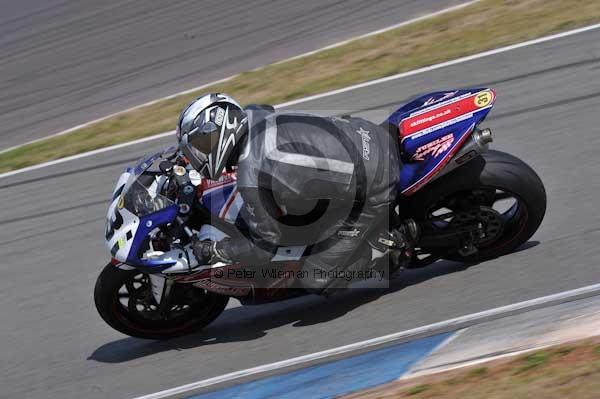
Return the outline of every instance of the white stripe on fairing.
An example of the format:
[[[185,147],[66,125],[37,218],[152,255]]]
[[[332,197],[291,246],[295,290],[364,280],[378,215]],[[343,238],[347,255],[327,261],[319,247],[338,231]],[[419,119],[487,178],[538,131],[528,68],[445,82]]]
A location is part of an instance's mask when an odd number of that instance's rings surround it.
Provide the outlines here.
[[[223,218],[224,217],[226,216],[234,202],[236,198],[238,191],[234,189],[230,194],[226,201],[224,203],[219,213],[219,217]]]
[[[522,312],[540,307],[578,299],[588,296],[600,295],[600,283],[583,287],[525,301],[480,312],[455,318],[440,322],[351,344],[293,358],[234,372],[146,395],[134,399],[160,399],[223,383],[242,378],[293,366],[304,364],[330,357],[380,345],[416,336],[430,335],[438,332],[461,328],[467,325],[473,325],[480,321],[494,317],[497,318],[507,316],[518,311]]]
[[[422,137],[435,131],[445,128],[449,126],[472,118],[474,114],[472,111],[472,113],[464,114],[457,117],[448,121],[439,123],[439,124],[414,133],[410,135],[403,137],[401,141],[403,143],[407,139],[415,140],[416,139]]]
[[[410,114],[405,119],[420,115],[446,106],[465,99],[472,96],[477,93],[470,92],[458,97],[452,98],[443,102],[430,104],[428,107],[414,112]],[[494,99],[495,101],[495,96]]]
[[[358,89],[408,77],[459,64],[531,46],[595,30],[600,28],[600,24],[596,24],[585,27],[524,42],[464,57],[434,65],[387,77],[370,81],[323,93],[275,105],[275,108],[282,108]],[[162,138],[174,133],[174,130],[145,138],[68,157],[59,159],[13,171],[0,174],[0,178],[2,178],[29,171],[98,154],[120,148]],[[162,100],[156,100],[152,102],[134,108],[136,108],[155,103]],[[188,91],[167,97],[171,98]],[[201,88],[189,89],[189,92],[194,91]],[[233,78],[233,77],[222,80],[224,81]],[[209,84],[202,87],[207,87],[212,84]],[[86,124],[76,128],[87,126]]]
[[[228,220],[235,222],[240,212],[244,202],[241,195],[238,195],[239,192],[236,189],[235,193],[236,195],[234,201],[230,206],[225,217]]]

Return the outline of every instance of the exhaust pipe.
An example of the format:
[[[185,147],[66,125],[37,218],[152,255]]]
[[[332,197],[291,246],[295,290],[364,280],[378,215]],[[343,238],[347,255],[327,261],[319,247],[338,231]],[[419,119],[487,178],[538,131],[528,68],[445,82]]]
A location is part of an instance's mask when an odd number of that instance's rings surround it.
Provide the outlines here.
[[[475,130],[472,136],[473,141],[476,143],[483,152],[487,151],[489,146],[488,145],[493,142],[492,131],[488,128],[481,130]]]

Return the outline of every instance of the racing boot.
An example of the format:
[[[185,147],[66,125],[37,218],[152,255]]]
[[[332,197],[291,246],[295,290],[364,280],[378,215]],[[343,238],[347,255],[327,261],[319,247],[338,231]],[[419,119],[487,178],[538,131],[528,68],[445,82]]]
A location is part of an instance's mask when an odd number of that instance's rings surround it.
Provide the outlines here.
[[[417,224],[411,219],[407,219],[397,227],[379,234],[375,240],[370,240],[369,243],[373,249],[373,253],[379,253],[378,257],[389,261],[384,264],[389,265],[389,270],[387,270],[387,277],[391,279],[399,272],[405,269],[410,263],[414,256],[414,248],[419,239],[420,231]]]

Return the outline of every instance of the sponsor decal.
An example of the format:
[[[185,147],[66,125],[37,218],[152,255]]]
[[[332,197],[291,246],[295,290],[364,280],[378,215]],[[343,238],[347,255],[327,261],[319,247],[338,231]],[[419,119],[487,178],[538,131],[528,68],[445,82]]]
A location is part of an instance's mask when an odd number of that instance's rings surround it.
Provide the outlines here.
[[[402,191],[402,194],[408,196],[413,194],[430,181],[432,177],[436,175],[439,171],[445,167],[452,158],[454,154],[460,147],[464,142],[464,141],[470,137],[470,133],[474,130],[475,125],[473,124],[463,134],[461,138],[456,142],[431,171],[407,188]]]
[[[362,141],[362,155],[363,159],[368,160],[370,160],[370,139],[371,141],[370,135],[370,131],[366,130],[361,127],[360,128],[360,129],[356,131],[361,137]]]
[[[491,107],[495,99],[495,94],[490,90],[481,92],[451,99],[442,103],[437,104],[433,107],[420,110],[412,114],[400,122],[399,127],[403,141],[406,138],[430,133],[436,130],[459,122],[472,117],[474,113],[482,110],[482,109]]]
[[[221,109],[223,108],[218,107],[216,111],[215,120],[215,124],[219,126],[222,126],[224,117],[225,115],[225,110]]]
[[[236,176],[234,172],[227,172],[220,177],[216,180],[204,179],[201,180],[201,191],[207,190],[216,187],[218,187],[233,183],[236,181]]]
[[[123,249],[126,245],[126,239],[122,237],[120,238],[119,238],[117,242],[118,246],[119,249]]]
[[[251,288],[247,286],[236,287],[234,286],[228,286],[224,284],[219,284],[211,279],[223,279],[223,271],[220,271],[218,277],[216,272],[211,278],[200,279],[193,284],[197,287],[202,288],[219,293],[224,295],[235,296],[242,296],[246,295],[250,292]],[[233,283],[230,281],[222,280],[225,283]]]
[[[359,236],[360,234],[360,230],[356,229],[352,229],[354,230],[341,230],[337,232],[338,237],[345,238],[355,238]]]
[[[435,158],[436,158],[450,148],[454,141],[454,134],[448,134],[440,138],[430,142],[418,148],[412,158],[413,161],[423,161],[426,156],[430,155]]]
[[[452,108],[448,108],[440,112],[436,113],[432,115],[428,115],[419,119],[415,120],[415,121],[410,123],[410,127],[417,127],[423,124],[434,121],[435,120],[443,117],[452,114]]]
[[[343,117],[333,116],[329,119],[333,122],[339,122],[348,123],[351,121],[347,118],[349,118],[349,116],[347,117],[341,116]]]

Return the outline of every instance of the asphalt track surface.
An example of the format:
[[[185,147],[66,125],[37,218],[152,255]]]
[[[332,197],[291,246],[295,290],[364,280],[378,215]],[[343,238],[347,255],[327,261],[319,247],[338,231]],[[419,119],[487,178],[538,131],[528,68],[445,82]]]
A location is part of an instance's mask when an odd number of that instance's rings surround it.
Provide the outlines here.
[[[24,143],[130,107],[276,61],[293,56],[453,5],[460,4],[462,0],[387,0],[372,2],[357,0],[284,0],[275,2],[268,0],[218,2],[189,0],[168,1],[120,0],[1,0],[0,8],[0,149]]]
[[[546,184],[549,202],[547,216],[538,233],[517,253],[466,268],[463,264],[446,262],[420,271],[406,273],[400,281],[384,292],[366,294],[353,291],[329,301],[314,296],[258,307],[232,307],[202,333],[168,342],[145,341],[123,336],[106,326],[96,313],[91,296],[95,279],[108,257],[103,243],[104,215],[111,190],[121,170],[134,159],[168,141],[134,146],[10,177],[0,180],[0,354],[0,396],[36,398],[98,398],[133,397],[242,369],[294,357],[517,302],[597,283],[600,277],[600,217],[597,211],[600,187],[600,29],[588,32],[325,98],[301,105],[306,109],[343,109],[360,110],[392,107],[421,92],[467,86],[491,86],[498,90],[499,99],[487,125],[495,131],[494,148],[514,153],[532,165]]]

